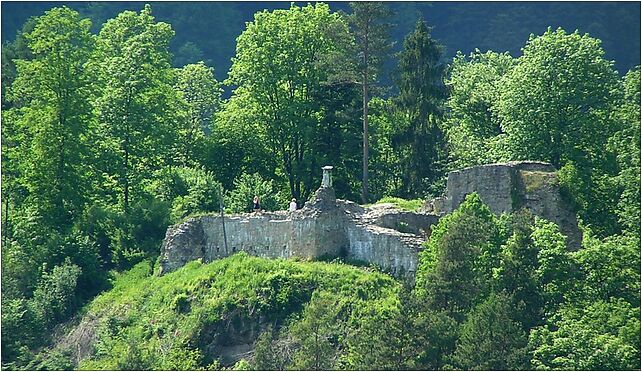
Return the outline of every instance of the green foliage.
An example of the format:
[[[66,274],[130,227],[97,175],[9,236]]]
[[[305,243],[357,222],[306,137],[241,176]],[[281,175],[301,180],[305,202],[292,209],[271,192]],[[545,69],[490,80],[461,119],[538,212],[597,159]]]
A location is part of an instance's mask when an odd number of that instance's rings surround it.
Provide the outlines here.
[[[392,12],[387,5],[381,2],[350,2],[349,5],[352,12],[348,16],[348,22],[351,28],[351,32],[354,37],[357,51],[358,67],[363,82],[376,83],[377,77],[381,75],[380,71],[393,44],[389,36],[392,25],[389,20],[392,15]]]
[[[317,356],[339,355],[346,341],[336,332],[352,322],[348,320],[359,315],[353,311],[373,303],[390,303],[395,298],[399,284],[385,274],[357,269],[346,265],[315,262],[304,263],[282,260],[259,259],[243,253],[205,265],[197,261],[188,264],[179,270],[160,277],[151,276],[149,261],[140,263],[127,273],[116,277],[111,291],[101,294],[87,308],[88,316],[98,317],[100,335],[95,346],[97,352],[89,359],[81,362],[80,369],[118,369],[126,366],[149,369],[163,368],[198,369],[208,366],[218,356],[204,353],[204,347],[215,341],[208,329],[221,329],[223,338],[236,337],[236,332],[249,326],[269,323],[280,325],[284,338],[273,341],[281,345],[295,339],[290,349],[295,359],[285,359],[286,366],[313,365],[315,360],[326,365],[331,359],[318,360]],[[252,366],[259,362],[263,366],[276,365],[266,362],[266,354],[259,353]],[[267,350],[273,348],[270,335],[259,339]],[[189,300],[189,306],[177,313],[175,305]],[[237,324],[224,332],[223,324]],[[176,350],[171,353],[163,353],[159,350]]]
[[[392,14],[388,7],[383,2],[349,2],[352,13],[347,16],[355,41],[356,67],[362,87],[362,105],[363,137],[362,190],[361,199],[364,204],[369,200],[369,117],[368,111],[371,92],[370,91],[377,82],[384,60],[393,44],[388,37],[392,26],[389,22]]]
[[[29,350],[41,346],[50,340],[50,332],[57,323],[67,320],[75,311],[78,304],[78,297],[76,293],[77,282],[81,272],[80,268],[68,260],[64,263],[54,267],[51,271],[43,273],[41,278],[30,299],[21,298],[9,299],[3,296],[2,303],[2,363],[12,362],[15,367],[23,367],[32,361],[33,356]],[[52,356],[50,365],[57,365],[64,362],[64,358],[57,361]],[[32,363],[38,363],[37,359]]]
[[[611,91],[617,87],[617,73],[612,66],[612,62],[605,60],[599,40],[577,33],[567,34],[562,28],[555,31],[549,29],[540,37],[531,36],[523,50],[523,54],[504,79],[498,111],[502,122],[503,129],[507,134],[511,155],[515,158],[547,161],[559,168],[570,160],[599,165],[604,161],[604,146],[614,127],[605,114],[611,103]]]
[[[222,90],[219,82],[215,79],[213,68],[208,67],[202,62],[195,64],[187,64],[178,71],[176,89],[181,92],[186,105],[185,110],[185,117],[182,121],[185,125],[178,131],[177,142],[181,144],[178,149],[182,163],[186,165],[202,158],[205,135],[211,132],[211,123],[213,114],[220,108]]]
[[[622,102],[618,102],[612,112],[614,118],[618,123],[619,129],[617,133],[609,139],[608,149],[616,154],[619,173],[614,178],[614,183],[621,191],[615,212],[618,216],[621,227],[633,235],[640,236],[640,144],[640,78],[640,67],[638,66],[630,71],[623,77],[622,87],[624,92]]]
[[[341,297],[328,292],[315,291],[310,301],[304,309],[300,319],[293,324],[289,332],[294,338],[297,345],[297,349],[293,357],[292,368],[298,370],[327,370],[334,369],[337,360],[338,344],[346,320],[341,315],[344,311]]]
[[[359,310],[358,325],[354,331],[348,337],[349,353],[344,357],[346,369],[398,370],[413,369],[439,369],[443,367],[442,357],[452,352],[457,336],[457,326],[455,321],[444,313],[433,311],[427,308],[424,303],[406,290],[402,290],[396,303],[365,307]]]
[[[226,201],[226,208],[234,213],[243,213],[252,211],[252,203],[255,195],[259,197],[261,209],[271,211],[285,209],[289,199],[278,193],[272,180],[265,180],[257,173],[254,174],[243,174],[235,181],[233,190],[228,193]]]
[[[131,207],[129,213],[119,213],[114,216],[113,226],[109,232],[111,255],[111,262],[120,269],[126,269],[146,258],[154,258],[159,254],[161,242],[164,237],[170,221],[168,203],[150,197],[138,201]]]
[[[32,31],[25,36],[33,58],[28,60],[16,60],[17,77],[10,88],[8,98],[15,105],[16,117],[5,124],[16,126],[7,132],[17,137],[9,139],[16,142],[8,157],[3,157],[20,175],[20,182],[29,193],[28,202],[38,209],[47,225],[60,229],[80,213],[86,199],[88,170],[83,166],[88,157],[88,145],[85,139],[88,128],[89,110],[88,91],[90,78],[83,68],[88,59],[94,40],[89,31],[91,24],[89,20],[83,19],[74,10],[64,7],[51,9],[38,19]]]
[[[599,40],[577,32],[570,34],[561,29],[554,31],[550,29],[540,36],[531,36],[515,66],[504,77],[499,101],[495,108],[506,136],[507,148],[511,159],[544,160],[560,168],[571,161],[578,171],[578,189],[577,197],[586,199],[585,208],[580,211],[583,220],[604,237],[618,231],[612,210],[612,188],[603,176],[614,173],[613,155],[605,147],[617,128],[609,114],[613,104],[618,101],[618,78],[612,62],[606,60]]]
[[[589,235],[584,235],[583,248],[572,256],[577,262],[583,274],[582,298],[589,302],[600,300],[607,301],[611,298],[620,298],[626,300],[633,306],[640,303],[640,236],[615,236],[607,238],[601,241]]]
[[[97,38],[97,44],[90,66],[96,80],[96,95],[94,102],[100,124],[99,132],[103,140],[99,142],[101,154],[99,164],[106,177],[105,191],[114,196],[118,195],[118,201],[125,212],[129,213],[130,203],[142,197],[142,180],[149,177],[153,171],[170,160],[169,150],[176,137],[175,129],[177,118],[179,95],[172,87],[173,80],[168,45],[174,33],[168,24],[155,21],[147,4],[139,14],[128,10],[106,22]]]
[[[492,294],[488,299],[476,307],[468,316],[461,330],[461,334],[451,361],[455,366],[464,370],[515,370],[526,369],[527,363],[525,348],[527,342],[527,338],[519,323],[515,322],[512,318],[511,300],[506,296]]]
[[[222,109],[214,114],[212,133],[206,138],[204,153],[201,161],[205,167],[215,175],[216,179],[220,181],[226,190],[233,189],[233,182],[244,173],[252,174],[259,173],[265,177],[269,176],[275,178],[274,172],[279,160],[269,150],[265,145],[267,141],[267,134],[260,123],[252,121],[252,115],[259,107],[233,98],[222,104]]]
[[[501,79],[515,64],[515,60],[507,53],[501,54],[489,51],[484,54],[477,50],[467,57],[460,53],[456,55],[450,67],[450,76],[447,82],[450,92],[446,105],[451,110],[446,122],[446,129],[450,153],[453,159],[451,166],[456,169],[469,166],[496,162],[504,159],[506,155],[503,151],[502,144],[506,137],[499,135],[503,133],[500,119],[495,109],[499,102],[502,89]]]
[[[534,330],[530,336],[529,345],[533,350],[532,366],[539,370],[636,370],[640,368],[640,307],[635,307],[621,299],[613,299],[609,301],[599,301],[582,306],[564,307],[550,323]]]
[[[393,143],[393,139],[397,132],[399,127],[404,127],[407,120],[404,116],[395,109],[395,104],[392,98],[386,100],[379,98],[373,98],[369,103],[369,115],[370,137],[369,142],[370,146],[369,150],[370,162],[369,167],[371,176],[369,182],[369,190],[370,194],[374,200],[380,199],[386,195],[399,195],[401,191],[403,175],[402,171],[398,165],[400,161],[400,153],[397,152]]]
[[[74,311],[76,298],[75,293],[77,281],[82,269],[68,261],[63,265],[54,267],[52,271],[44,274],[38,286],[34,292],[33,298],[29,303],[31,310],[42,325],[49,327],[66,318]]]
[[[274,335],[272,327],[267,327],[269,328],[259,336],[255,344],[254,353],[254,359],[252,364],[253,370],[284,370],[283,357],[279,355],[279,350],[273,342],[274,340]]]
[[[512,302],[514,318],[519,320],[524,329],[529,329],[536,325],[540,324],[543,314],[544,301],[541,291],[541,287],[537,275],[537,270],[539,266],[538,255],[538,248],[533,243],[532,235],[534,231],[534,217],[529,211],[524,210],[511,215],[510,228],[512,233],[501,247],[500,260],[500,265],[493,273],[496,284],[496,290],[500,290],[509,295]]]
[[[419,210],[424,204],[424,200],[418,199],[408,200],[396,197],[385,197],[374,203],[376,204],[389,203],[393,204],[397,207],[405,211],[415,212]]]
[[[399,95],[396,99],[397,107],[407,119],[406,126],[400,128],[393,140],[393,148],[402,154],[400,165],[404,172],[403,196],[423,196],[428,192],[436,196],[443,188],[443,183],[440,188],[438,182],[444,175],[445,157],[445,145],[444,136],[439,125],[443,110],[443,103],[446,97],[446,91],[444,83],[445,67],[440,61],[444,49],[430,34],[430,30],[424,21],[419,21],[414,31],[405,38],[402,51],[398,54],[399,64],[396,82],[399,89]]]
[[[446,105],[451,109],[446,123],[452,168],[505,160],[540,160],[550,162],[560,170],[560,183],[568,199],[574,202],[583,221],[597,236],[604,237],[617,233],[625,226],[635,231],[637,213],[639,182],[633,182],[639,178],[639,136],[632,133],[639,133],[639,99],[635,98],[639,88],[635,83],[635,70],[630,73],[628,88],[624,88],[627,80],[619,81],[612,62],[606,60],[599,40],[576,32],[568,35],[562,28],[554,31],[549,28],[542,36],[530,36],[521,57],[514,59],[507,54],[474,52],[467,58],[460,54],[453,60],[449,85],[451,93]],[[616,210],[625,211],[626,217]]]
[[[174,224],[189,215],[197,213],[205,213],[220,210],[220,195],[222,192],[222,187],[220,183],[216,181],[212,173],[202,168],[176,167],[162,169],[156,173],[154,178],[146,188],[156,199],[171,203],[171,208],[170,219]]]
[[[231,101],[239,101],[244,110],[243,120],[264,127],[265,141],[255,140],[254,145],[263,145],[279,160],[280,170],[287,179],[291,194],[298,200],[306,200],[317,185],[319,167],[323,165],[316,162],[313,144],[318,123],[319,104],[316,98],[327,86],[346,84],[344,74],[351,71],[347,54],[352,42],[346,23],[337,13],[331,13],[326,3],[301,7],[293,5],[287,10],[264,11],[255,14],[254,21],[247,24],[247,29],[237,38],[237,52],[230,71],[228,84],[237,85]]]
[[[557,29],[529,40],[520,59],[492,52],[456,56],[450,70],[447,99],[440,47],[423,21],[407,37],[399,57],[398,96],[369,100],[371,83],[380,82],[388,24],[383,4],[355,3],[348,19],[320,4],[257,13],[240,37],[228,84],[237,85],[230,100],[223,102],[214,70],[198,59],[220,46],[214,37],[205,46],[190,44],[185,33],[174,40],[171,26],[155,20],[148,5],[139,14],[128,10],[105,22],[98,36],[91,34],[92,23],[67,7],[55,8],[25,23],[15,42],[2,47],[2,369],[161,369],[165,370],[228,369],[443,369],[448,368],[639,369],[640,233],[640,69],[635,67],[620,80],[596,39]],[[337,196],[355,200],[361,185],[361,120],[367,123],[371,196],[406,210],[416,210],[422,202],[383,196],[423,197],[441,192],[446,168],[514,159],[546,160],[556,165],[563,194],[575,205],[586,230],[582,249],[570,254],[558,226],[523,212],[496,218],[476,195],[469,195],[460,208],[439,222],[421,254],[415,291],[409,293],[387,275],[346,265],[263,260],[240,255],[206,265],[196,262],[163,277],[151,277],[152,267],[168,225],[193,214],[218,211],[223,186],[229,211],[248,212],[254,194],[261,196],[263,210],[282,209],[293,195],[302,203],[318,185],[321,165],[335,165],[334,184]],[[77,350],[68,348],[69,318],[88,312],[81,326],[97,337],[90,357],[77,366]],[[256,345],[249,360],[228,361],[214,346],[229,342]],[[81,7],[101,24],[118,5],[94,4]],[[421,5],[404,4],[401,29],[410,30]],[[112,287],[79,313],[81,305],[109,286],[107,269],[112,269]],[[548,180],[529,173],[526,189],[541,187]],[[174,63],[195,63],[172,69],[170,44],[181,50]],[[157,6],[155,16],[181,6]],[[197,9],[224,9],[220,5],[202,4]],[[526,332],[530,333],[530,351],[523,349]],[[199,27],[189,16],[178,23]],[[442,130],[447,133],[449,165]]]
[[[424,251],[420,252],[415,291],[420,298],[425,299],[431,308],[446,311],[458,320],[462,320],[465,313],[490,291],[492,267],[497,267],[499,258],[500,232],[496,219],[475,192],[466,196],[465,200],[453,213],[442,218],[434,229],[427,243]]]
[[[534,246],[537,251],[537,258],[539,265],[535,273],[539,282],[539,286],[542,292],[547,309],[554,309],[575,293],[578,276],[576,263],[572,259],[565,245],[565,238],[561,233],[559,227],[553,223],[536,217],[533,231],[531,238]]]

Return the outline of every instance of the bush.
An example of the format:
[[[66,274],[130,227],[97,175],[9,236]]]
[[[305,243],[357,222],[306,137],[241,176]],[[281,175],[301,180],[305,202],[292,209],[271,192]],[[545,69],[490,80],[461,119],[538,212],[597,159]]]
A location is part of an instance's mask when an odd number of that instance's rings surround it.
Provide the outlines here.
[[[219,211],[220,201],[219,195],[222,191],[222,187],[220,183],[216,181],[212,173],[200,168],[180,167],[178,168],[165,168],[155,174],[155,179],[145,188],[155,197],[163,201],[171,203],[171,222],[174,223],[191,214],[207,212]]]
[[[34,293],[33,297],[29,302],[29,307],[39,321],[46,327],[51,327],[61,321],[65,320],[75,311],[77,306],[76,289],[78,279],[82,272],[79,266],[72,264],[70,260],[66,260],[64,264],[53,268],[51,272],[43,274],[40,282]]]
[[[110,233],[112,262],[117,268],[124,269],[129,268],[147,258],[154,259],[159,253],[161,243],[165,236],[167,228],[170,224],[169,203],[151,197],[147,197],[132,206],[129,214],[122,214],[115,216],[114,227]]]
[[[226,197],[226,208],[233,213],[240,213],[252,211],[252,202],[255,194],[260,198],[261,209],[271,211],[282,209],[287,205],[287,198],[283,197],[277,190],[272,180],[264,180],[258,173],[250,174],[243,173],[234,183],[234,188]]]

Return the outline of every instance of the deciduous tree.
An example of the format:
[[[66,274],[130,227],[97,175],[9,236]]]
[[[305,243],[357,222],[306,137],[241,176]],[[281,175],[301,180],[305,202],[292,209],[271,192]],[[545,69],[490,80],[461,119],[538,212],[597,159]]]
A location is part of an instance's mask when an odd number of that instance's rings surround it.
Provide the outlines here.
[[[88,99],[90,78],[86,72],[85,65],[92,51],[94,39],[89,31],[91,24],[89,20],[83,19],[74,10],[64,7],[50,10],[37,19],[32,31],[25,36],[33,58],[29,60],[16,60],[17,77],[10,90],[10,100],[14,103],[16,112],[7,123],[15,128],[11,131],[17,146],[8,159],[10,163],[16,162],[17,169],[22,178],[21,182],[29,192],[29,200],[45,218],[45,222],[53,227],[62,228],[67,225],[81,212],[87,196],[88,154],[87,134],[90,128],[91,112]]]
[[[129,212],[131,201],[140,196],[141,180],[163,164],[167,163],[171,155],[167,153],[174,141],[177,124],[178,96],[172,85],[173,80],[168,45],[174,33],[169,24],[155,21],[147,4],[140,14],[128,10],[105,23],[98,36],[96,52],[92,60],[92,70],[96,75],[97,96],[94,101],[100,124],[100,148],[104,154],[101,165],[107,176],[106,194],[115,196],[125,212]]]
[[[231,100],[241,100],[243,106],[255,107],[254,112],[248,112],[250,121],[261,125],[267,135],[259,145],[267,147],[278,159],[289,185],[291,194],[299,200],[306,200],[316,186],[308,175],[319,173],[311,160],[315,155],[312,150],[318,118],[319,106],[315,99],[316,93],[325,85],[350,83],[352,69],[347,59],[352,40],[345,22],[337,13],[331,13],[327,4],[319,4],[302,7],[294,6],[287,10],[264,11],[256,14],[253,22],[248,23],[247,28],[238,38],[237,50],[230,73],[229,84],[238,85]]]

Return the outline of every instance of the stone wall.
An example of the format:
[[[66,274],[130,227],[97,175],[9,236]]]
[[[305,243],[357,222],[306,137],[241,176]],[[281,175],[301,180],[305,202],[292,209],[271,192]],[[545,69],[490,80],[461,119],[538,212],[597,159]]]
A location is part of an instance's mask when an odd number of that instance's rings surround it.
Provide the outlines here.
[[[292,212],[266,212],[224,216],[227,249],[223,232],[223,221],[219,215],[196,217],[168,229],[161,251],[161,273],[172,271],[195,259],[202,259],[206,262],[226,257],[240,251],[257,256],[271,258],[284,258],[297,257],[311,259],[339,257],[372,264],[398,277],[413,277],[417,267],[418,253],[425,236],[397,230],[370,222],[385,215],[385,220],[379,221],[392,226],[410,226],[417,231],[430,229],[427,224],[438,221],[436,216],[425,217],[419,214],[413,218],[399,211],[398,221],[393,218],[393,210],[383,214],[372,213],[356,204],[335,199],[332,188],[320,188],[305,208]]]
[[[529,209],[535,214],[559,225],[561,230],[567,237],[567,244],[572,249],[578,249],[582,240],[581,232],[577,225],[576,214],[560,193],[556,172],[554,167],[548,163],[524,161],[475,166],[452,172],[448,175],[446,196],[438,202],[445,213],[450,213],[462,202],[467,194],[477,192],[484,203],[496,214],[506,213],[525,208]]]
[[[397,210],[392,204],[376,205],[366,208],[352,202],[336,199],[332,187],[321,187],[303,209],[292,212],[266,212],[225,216],[224,222],[218,215],[195,217],[168,229],[161,251],[161,273],[172,271],[195,259],[202,259],[206,262],[229,256],[239,251],[266,258],[283,258],[298,257],[308,259],[342,257],[348,260],[372,264],[398,277],[413,278],[416,271],[422,243],[429,237],[432,227],[444,213],[452,212],[464,199],[467,194],[477,192],[494,213],[499,214],[527,208],[537,215],[557,223],[568,238],[568,244],[573,249],[578,248],[582,238],[574,212],[560,195],[555,170],[550,164],[536,162],[513,162],[472,167],[449,173],[446,195],[428,202],[424,212],[415,213]],[[223,231],[223,221],[227,238],[226,248]]]

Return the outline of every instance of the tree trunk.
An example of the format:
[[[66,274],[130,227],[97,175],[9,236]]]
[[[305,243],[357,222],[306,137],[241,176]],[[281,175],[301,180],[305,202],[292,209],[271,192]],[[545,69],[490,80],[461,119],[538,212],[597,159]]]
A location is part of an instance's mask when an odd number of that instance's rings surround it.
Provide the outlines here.
[[[368,138],[368,36],[366,31],[364,43],[364,66],[363,81],[362,85],[363,89],[363,170],[362,197],[362,203],[366,204],[368,201],[368,153],[369,149]]]

